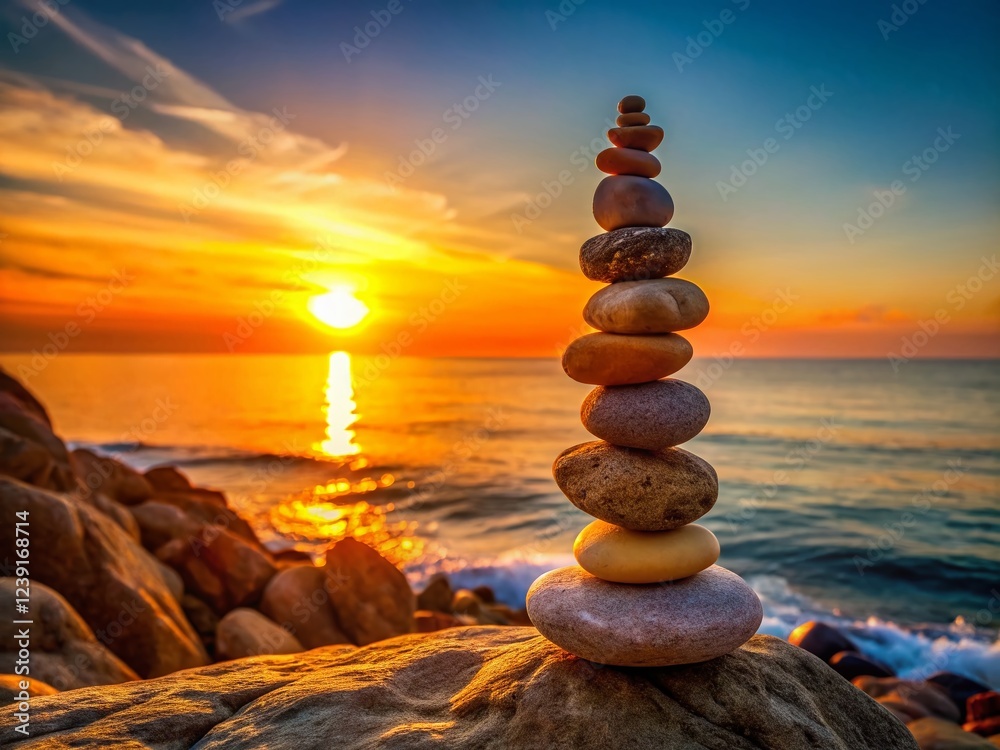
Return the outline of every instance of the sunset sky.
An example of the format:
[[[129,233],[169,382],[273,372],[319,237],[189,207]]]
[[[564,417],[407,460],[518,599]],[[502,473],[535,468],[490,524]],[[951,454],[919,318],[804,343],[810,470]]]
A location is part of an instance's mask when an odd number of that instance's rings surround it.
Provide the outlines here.
[[[666,128],[660,180],[675,197],[675,225],[694,236],[694,257],[680,275],[702,285],[714,306],[708,321],[690,336],[698,356],[714,356],[741,346],[739,356],[884,356],[914,342],[919,356],[1000,356],[1000,169],[999,10],[995,2],[905,2],[911,16],[887,2],[808,3],[749,0],[680,3],[583,1],[486,3],[281,1],[67,2],[51,18],[35,0],[0,1],[0,350],[203,352],[390,351],[421,355],[548,356],[585,331],[579,311],[598,286],[582,277],[576,260],[580,243],[601,231],[591,216],[590,197],[602,176],[592,164],[618,99],[631,92],[645,96],[653,122]],[[320,324],[309,311],[309,298],[346,287],[371,311],[361,325],[342,333]]]

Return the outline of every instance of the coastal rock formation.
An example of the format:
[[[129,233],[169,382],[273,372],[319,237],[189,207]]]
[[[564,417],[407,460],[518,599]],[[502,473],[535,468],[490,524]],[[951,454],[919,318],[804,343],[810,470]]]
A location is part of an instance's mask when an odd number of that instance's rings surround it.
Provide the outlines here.
[[[330,599],[330,590],[335,584],[325,571],[310,564],[293,566],[276,574],[264,590],[260,607],[262,612],[293,635],[308,649],[328,645],[350,643],[350,639],[342,632]]]
[[[31,532],[31,581],[49,586],[59,592],[112,651],[141,676],[151,677],[207,663],[207,655],[170,590],[159,566],[149,553],[104,514],[85,503],[0,476],[0,510],[5,518],[13,519],[15,512],[28,512]],[[15,550],[14,523],[0,525],[0,549]]]
[[[289,656],[268,656],[219,664],[156,680],[37,698],[32,705],[32,738],[10,743],[12,748],[99,747],[124,746],[211,750],[258,747],[301,750],[383,748],[531,748],[535,750],[605,750],[610,747],[682,750],[917,750],[911,735],[890,714],[811,655],[772,637],[757,636],[731,654],[702,665],[638,671],[601,667],[568,655],[529,628],[468,627],[390,640],[365,648],[334,646]],[[11,726],[13,708],[0,709],[0,724]]]
[[[57,690],[69,690],[83,687],[114,684],[139,679],[136,673],[98,641],[91,629],[63,597],[45,585],[35,582],[30,585],[31,612],[31,640],[30,675],[33,680],[46,683]],[[15,637],[19,629],[8,616],[0,619],[0,673],[14,674],[19,646]],[[0,612],[13,613],[18,596],[15,578],[0,578]],[[38,694],[33,687],[32,695]]]

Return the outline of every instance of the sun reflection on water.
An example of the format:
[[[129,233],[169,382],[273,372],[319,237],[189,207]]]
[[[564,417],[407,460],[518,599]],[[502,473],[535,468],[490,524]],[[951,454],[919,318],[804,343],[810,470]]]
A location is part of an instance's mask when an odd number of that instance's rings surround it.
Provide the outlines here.
[[[358,420],[352,384],[350,355],[346,352],[339,351],[330,353],[328,376],[326,386],[324,410],[326,419],[326,439],[315,445],[315,449],[330,457],[345,457],[359,454],[362,448],[357,444],[355,431],[351,429]]]
[[[343,475],[288,497],[270,509],[270,524],[281,536],[296,540],[317,553],[340,539],[352,537],[372,547],[394,564],[401,566],[423,556],[425,543],[415,532],[417,523],[390,519],[395,506],[391,501],[379,503],[376,497],[393,486],[397,479],[390,473],[377,471],[362,454],[353,428],[359,420],[352,384],[350,354],[342,351],[330,353],[323,410],[326,422],[325,439],[312,446],[326,457],[341,460],[340,471]]]

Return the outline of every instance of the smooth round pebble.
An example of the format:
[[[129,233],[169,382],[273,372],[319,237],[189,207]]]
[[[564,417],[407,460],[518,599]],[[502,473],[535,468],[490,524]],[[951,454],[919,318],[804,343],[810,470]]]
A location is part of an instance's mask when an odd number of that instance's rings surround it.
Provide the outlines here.
[[[553,474],[558,487],[574,505],[595,518],[636,531],[665,531],[693,522],[710,511],[718,498],[718,479],[714,468],[700,457],[680,448],[667,448],[656,452],[618,446],[602,441],[593,441],[568,448],[557,457],[553,466]]]
[[[593,236],[583,244],[580,251],[580,266],[585,276],[591,280],[609,283],[660,278],[675,274],[685,266],[691,254],[692,240],[688,233],[674,228],[664,227],[627,227]]]
[[[651,118],[647,113],[641,112],[633,112],[619,115],[616,119],[616,123],[619,127],[642,126],[649,125]]]
[[[632,148],[650,152],[660,145],[665,134],[661,127],[652,125],[611,128],[606,134],[613,145],[620,148]]]
[[[720,555],[720,546],[716,537],[708,528],[695,524],[689,524],[672,530],[659,532],[643,532],[631,531],[597,519],[583,529],[574,542],[573,551],[578,564],[589,573],[605,581],[632,584],[645,584],[676,580],[694,575],[714,564]]]
[[[709,302],[703,291],[690,281],[674,278],[665,278],[639,281],[628,281],[612,284],[596,292],[586,304],[583,314],[585,321],[591,326],[604,332],[624,334],[642,334],[665,333],[694,328],[708,316]]]
[[[610,231],[625,227],[661,227],[667,224],[674,214],[674,205],[671,196],[663,186],[651,179],[630,175],[612,175],[603,179],[596,189],[593,201],[593,214],[599,225],[606,230]]]
[[[724,655],[738,648],[755,634],[763,619],[762,605],[754,592],[739,576],[724,568],[714,565],[693,576],[670,583],[631,585],[603,581],[577,566],[564,567],[544,574],[533,583],[527,594],[527,612],[532,622],[543,636],[574,655],[598,663],[626,667],[654,667],[704,662]]]
[[[562,366],[567,375],[578,382],[594,385],[624,385],[654,381],[672,374],[684,367],[693,357],[693,348],[687,340],[678,334],[652,335],[622,335],[599,332],[585,335],[571,342],[562,356]]]
[[[618,112],[624,114],[639,112],[644,110],[646,103],[643,97],[636,95],[626,95],[618,104]]]
[[[585,428],[596,437],[616,445],[649,450],[657,450],[685,443],[700,433],[708,422],[711,411],[710,403],[704,393],[692,384],[677,379],[666,379],[634,385],[599,386],[589,393],[581,406],[581,419]]]
[[[656,157],[644,151],[611,147],[602,151],[596,156],[595,163],[598,169],[606,174],[617,175],[631,175],[649,178],[657,177],[661,170],[661,164]]]

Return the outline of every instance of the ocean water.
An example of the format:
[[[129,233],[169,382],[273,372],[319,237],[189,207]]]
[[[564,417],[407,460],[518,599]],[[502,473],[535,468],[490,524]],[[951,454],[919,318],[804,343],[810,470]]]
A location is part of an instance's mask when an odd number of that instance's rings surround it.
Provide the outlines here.
[[[436,570],[447,570],[459,585],[492,584],[501,599],[519,607],[532,580],[543,571],[572,561],[571,542],[590,519],[564,499],[551,478],[551,461],[564,448],[591,439],[579,422],[579,405],[589,388],[568,380],[556,360],[370,358],[338,352],[320,356],[110,356],[64,354],[35,370],[29,357],[6,354],[0,364],[23,377],[49,408],[59,433],[74,445],[94,447],[141,469],[165,462],[180,466],[197,483],[223,489],[270,546],[302,548],[320,557],[331,541],[353,534],[403,566],[415,587]],[[721,498],[702,522],[716,533],[722,545],[721,563],[748,579],[766,604],[763,632],[783,636],[806,619],[821,618],[847,629],[866,650],[915,678],[946,667],[1000,686],[1000,368],[996,362],[914,361],[894,372],[887,361],[746,360],[726,366],[697,358],[677,376],[700,385],[713,403],[713,416],[704,432],[685,446],[717,467]]]

